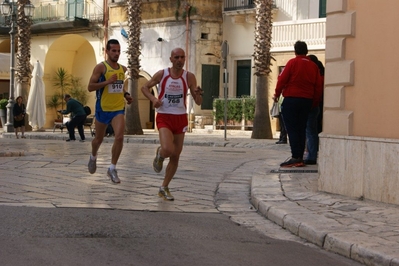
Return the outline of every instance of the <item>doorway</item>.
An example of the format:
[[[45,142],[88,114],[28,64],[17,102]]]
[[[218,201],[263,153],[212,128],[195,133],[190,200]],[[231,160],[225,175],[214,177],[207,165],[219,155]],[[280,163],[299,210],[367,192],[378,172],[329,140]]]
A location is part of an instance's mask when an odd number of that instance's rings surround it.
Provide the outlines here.
[[[251,60],[238,60],[237,63],[237,68],[236,85],[237,83],[236,97],[249,96],[250,96],[251,80]]]

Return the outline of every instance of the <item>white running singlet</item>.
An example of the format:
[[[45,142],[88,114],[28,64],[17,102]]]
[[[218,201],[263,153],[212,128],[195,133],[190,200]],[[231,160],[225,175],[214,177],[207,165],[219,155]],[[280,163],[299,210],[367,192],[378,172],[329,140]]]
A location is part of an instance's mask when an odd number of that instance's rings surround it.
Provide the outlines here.
[[[188,88],[187,77],[188,71],[184,70],[181,76],[177,78],[172,78],[170,74],[170,69],[168,68],[163,70],[163,76],[159,84],[158,89],[158,98],[163,102],[162,106],[156,109],[158,113],[169,114],[175,114],[177,115],[186,114],[186,100]]]

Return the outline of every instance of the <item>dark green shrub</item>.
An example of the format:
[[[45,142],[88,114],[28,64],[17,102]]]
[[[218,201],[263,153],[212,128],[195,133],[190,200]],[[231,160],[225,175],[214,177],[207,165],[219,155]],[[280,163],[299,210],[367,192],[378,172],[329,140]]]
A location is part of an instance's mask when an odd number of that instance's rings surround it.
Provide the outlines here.
[[[255,107],[255,102],[256,102],[254,97],[246,97],[242,98],[231,98],[227,99],[227,120],[228,120],[240,123],[244,117],[246,121],[253,121],[254,117]],[[216,123],[221,122],[219,121],[224,121],[224,107],[225,99],[220,98],[214,99],[213,106],[213,115]]]
[[[1,99],[0,102],[0,109],[6,109],[6,107],[8,103],[8,99]]]
[[[213,115],[216,122],[220,121],[224,121],[224,109],[225,103],[224,99],[219,99],[215,98],[213,102]]]
[[[242,100],[240,99],[230,99],[229,98],[227,108],[228,106],[227,113],[227,118],[228,120],[232,120],[236,122],[241,122],[242,118],[243,111]]]
[[[244,98],[243,99],[243,105],[244,119],[247,121],[253,121],[254,119],[255,111],[255,107],[256,101],[255,97],[246,97]]]

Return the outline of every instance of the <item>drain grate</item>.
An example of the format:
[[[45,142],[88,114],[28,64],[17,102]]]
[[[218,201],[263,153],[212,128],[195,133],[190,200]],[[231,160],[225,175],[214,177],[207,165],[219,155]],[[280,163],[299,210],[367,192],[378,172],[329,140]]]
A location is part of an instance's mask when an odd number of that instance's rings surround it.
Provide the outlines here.
[[[306,170],[300,169],[302,170],[297,169],[293,170],[294,169],[284,170],[286,169],[282,170],[284,169],[279,169],[277,170],[271,170],[271,173],[318,173],[318,170]]]

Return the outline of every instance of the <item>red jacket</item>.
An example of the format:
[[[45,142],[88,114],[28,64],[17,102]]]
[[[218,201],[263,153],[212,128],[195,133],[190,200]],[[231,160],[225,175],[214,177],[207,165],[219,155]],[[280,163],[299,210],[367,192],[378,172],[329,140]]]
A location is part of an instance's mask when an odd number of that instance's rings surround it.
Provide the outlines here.
[[[281,94],[285,97],[305,98],[309,99],[313,99],[313,106],[317,106],[321,100],[322,94],[322,90],[323,82],[318,69],[317,65],[313,62],[306,56],[302,55],[297,55],[296,57],[288,61],[285,67],[278,77],[278,81],[275,90],[275,98],[278,99]]]

